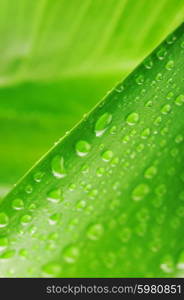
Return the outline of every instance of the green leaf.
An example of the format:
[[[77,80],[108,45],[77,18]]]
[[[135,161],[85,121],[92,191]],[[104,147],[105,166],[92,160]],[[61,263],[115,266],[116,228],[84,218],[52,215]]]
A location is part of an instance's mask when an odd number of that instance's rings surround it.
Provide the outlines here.
[[[184,138],[183,134],[184,126],[183,110],[184,104],[183,71],[184,37],[184,25],[182,25],[172,34],[128,77],[106,96],[104,100],[53,148],[24,178],[1,203],[0,223],[2,252],[1,257],[1,276],[23,276],[96,277],[139,276],[170,277],[183,275],[183,266],[184,246],[183,241],[184,191],[183,187],[184,177],[183,168]]]
[[[41,0],[37,1],[23,0],[12,1],[11,5],[5,0],[0,0],[0,47],[1,51],[0,62],[0,96],[1,100],[0,111],[1,144],[0,153],[0,194],[4,193],[15,182],[49,149],[54,142],[81,119],[82,115],[90,110],[115,83],[123,78],[172,30],[183,20],[184,5],[183,1],[162,0],[158,1],[150,0],[141,0],[137,1],[131,0],[109,0],[103,1],[95,0],[91,1],[69,0],[55,0],[51,1]]]

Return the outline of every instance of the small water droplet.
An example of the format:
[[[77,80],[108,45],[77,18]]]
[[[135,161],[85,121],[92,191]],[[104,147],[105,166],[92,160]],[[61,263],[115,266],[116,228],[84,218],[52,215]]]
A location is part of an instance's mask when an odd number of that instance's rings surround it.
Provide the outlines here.
[[[97,168],[96,172],[97,176],[101,177],[104,173],[105,171],[105,169],[101,167],[100,167],[98,168]]]
[[[141,138],[145,139],[148,138],[148,137],[150,134],[151,133],[149,128],[147,128],[143,130],[141,134]]]
[[[27,225],[29,224],[32,219],[31,215],[23,215],[20,220],[21,224],[26,226]]]
[[[109,124],[111,123],[112,119],[112,115],[109,113],[104,113],[104,114],[100,116],[95,125],[95,130],[96,136],[100,136],[103,135],[103,134],[106,130]]]
[[[87,237],[91,240],[99,240],[103,234],[104,233],[104,229],[102,225],[100,224],[92,224],[94,225],[90,225],[88,228],[87,233]]]
[[[79,140],[81,141],[78,141],[75,148],[77,153],[80,157],[86,156],[89,152],[91,148],[91,146],[88,142],[84,140]]]
[[[168,61],[165,67],[167,70],[172,70],[174,66],[174,62],[175,61],[172,60]]]
[[[160,73],[159,72],[156,76],[156,80],[159,81],[163,80],[162,79],[162,74]]]
[[[33,177],[36,183],[37,181],[38,183],[41,182],[44,175],[44,173],[40,171],[36,172],[33,176]]]
[[[159,49],[156,55],[157,55],[158,59],[162,60],[166,57],[167,53],[166,49],[163,47]]]
[[[42,266],[42,270],[44,274],[45,272],[45,275],[53,276],[53,277],[57,276],[61,273],[62,269],[60,264],[56,262],[50,262]]]
[[[139,114],[134,112],[130,114],[129,114],[126,120],[126,121],[128,124],[129,125],[135,125],[139,120]]]
[[[144,76],[142,75],[138,75],[140,76],[137,76],[135,80],[138,85],[142,85],[144,82]]]
[[[77,247],[74,245],[69,245],[71,246],[67,246],[63,251],[63,258],[66,262],[71,264],[74,263],[75,263],[79,256],[79,251],[78,247]]]
[[[171,105],[167,104],[163,106],[161,110],[162,114],[168,114],[171,110]]]
[[[111,160],[113,156],[113,152],[110,150],[105,150],[107,151],[103,152],[101,156],[104,161],[107,162]]]
[[[25,187],[25,191],[27,194],[31,194],[33,190],[33,188],[30,184]]]
[[[24,208],[24,203],[22,199],[17,198],[13,200],[12,203],[12,208],[16,210],[20,210]]]
[[[152,62],[151,58],[147,58],[144,62],[144,65],[147,69],[151,69],[153,66],[153,60]]]
[[[49,217],[49,223],[52,225],[54,225],[59,222],[61,218],[61,214],[60,213],[56,213],[52,215]]]
[[[147,169],[146,170],[144,174],[145,178],[150,179],[151,179],[155,176],[157,172],[157,168],[154,166],[152,166]]]
[[[8,249],[10,250],[7,250],[3,253],[2,254],[0,257],[2,259],[9,259],[13,257],[16,253],[16,251],[12,249]]]
[[[182,135],[180,134],[178,134],[175,139],[175,141],[177,144],[181,143],[184,139]]]
[[[160,268],[161,268],[163,272],[168,273],[172,273],[174,268],[174,265],[172,257],[170,255],[166,255],[162,260],[161,265],[160,263]]]
[[[133,200],[137,201],[141,200],[148,194],[150,190],[148,185],[146,184],[138,184],[140,185],[136,185],[138,186],[133,190],[132,195]]]
[[[58,154],[57,156],[56,156],[52,159],[51,166],[53,175],[58,178],[62,178],[66,176],[66,172],[64,166],[64,158],[59,156]]]
[[[9,217],[7,216],[8,215],[3,212],[1,212],[0,215],[0,228],[5,227],[9,224]]]

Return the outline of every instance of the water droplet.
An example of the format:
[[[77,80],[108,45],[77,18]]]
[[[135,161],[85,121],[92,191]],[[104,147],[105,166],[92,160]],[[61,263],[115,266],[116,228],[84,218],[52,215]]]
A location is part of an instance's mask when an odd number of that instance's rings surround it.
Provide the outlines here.
[[[91,145],[87,142],[83,140],[79,140],[81,141],[78,141],[75,148],[78,155],[82,157],[87,155],[89,152],[91,148]]]
[[[161,110],[162,114],[168,114],[171,110],[171,106],[168,104],[167,104],[163,106]]]
[[[173,99],[171,98],[175,95],[174,94],[173,92],[169,92],[166,97],[168,100]]]
[[[79,256],[79,251],[78,247],[77,247],[74,245],[69,245],[71,246],[67,246],[63,251],[63,259],[68,263],[75,263]]]
[[[153,60],[152,62],[151,58],[147,58],[144,62],[144,65],[147,69],[151,69],[153,66]]]
[[[167,70],[172,70],[174,66],[174,62],[175,61],[172,60],[168,61],[165,67]]]
[[[180,134],[178,134],[175,139],[175,142],[178,144],[182,142],[184,140],[182,135]]]
[[[159,49],[156,55],[157,55],[158,59],[162,60],[166,57],[167,53],[166,49],[163,47],[160,49]]]
[[[0,215],[0,228],[5,227],[9,224],[9,218],[5,213],[1,212]]]
[[[115,135],[117,131],[117,127],[116,126],[112,126],[112,128],[110,130],[110,134],[114,135],[114,133]]]
[[[167,38],[166,41],[169,45],[170,44],[174,43],[175,39],[176,41],[176,36],[174,34],[170,34]]]
[[[175,100],[175,104],[179,106],[180,106],[184,104],[184,95],[179,95]]]
[[[129,114],[126,120],[126,121],[128,124],[129,125],[135,125],[139,120],[139,114],[134,112],[130,114]]]
[[[184,270],[184,251],[182,251],[179,256],[179,258],[177,264],[177,268],[181,270]]]
[[[172,273],[174,268],[174,264],[171,256],[170,255],[166,255],[163,259],[161,265],[160,263],[160,267],[162,270],[163,271],[166,273]]]
[[[96,136],[100,136],[103,135],[103,134],[106,130],[109,124],[111,123],[112,119],[112,115],[109,113],[104,113],[104,114],[100,116],[95,125],[95,130]]]
[[[154,121],[154,124],[157,126],[161,123],[162,119],[159,115]]]
[[[20,220],[21,224],[26,226],[27,225],[29,224],[32,219],[31,215],[23,215]]]
[[[181,44],[181,48],[184,48],[184,40]]]
[[[101,156],[104,161],[107,162],[111,160],[113,156],[113,152],[110,150],[106,150],[108,151],[103,152]]]
[[[159,72],[156,76],[156,80],[159,81],[163,80],[162,79],[162,74],[160,73]]]
[[[66,172],[64,166],[64,158],[59,156],[58,154],[57,156],[56,156],[52,159],[51,166],[53,175],[58,178],[62,178],[66,176]]]
[[[141,138],[145,139],[148,138],[148,137],[150,134],[151,133],[149,128],[147,128],[143,130],[141,134]]]
[[[4,250],[8,245],[8,239],[5,237],[1,237],[0,240],[0,251]]]
[[[105,169],[101,167],[100,167],[98,168],[97,168],[96,172],[97,176],[101,177],[104,173],[105,171]]]
[[[157,168],[154,166],[149,167],[147,170],[146,170],[144,174],[145,178],[150,179],[151,179],[155,176],[157,172]]]
[[[25,191],[27,194],[31,194],[33,190],[33,188],[30,184],[25,187]]]
[[[160,185],[156,187],[155,192],[158,196],[163,196],[165,194],[167,190],[164,184],[160,184]]]
[[[87,173],[89,170],[89,166],[86,164],[84,164],[81,169],[82,173]]]
[[[40,171],[36,172],[33,176],[33,177],[36,183],[37,181],[38,183],[41,182],[44,175],[44,173]]]
[[[59,189],[54,189],[50,191],[49,191],[47,195],[47,200],[48,200],[54,203],[58,203],[61,199],[61,190]]]
[[[49,223],[52,225],[54,225],[59,222],[61,218],[61,214],[60,213],[56,213],[52,215],[49,217]]]
[[[14,199],[12,202],[12,208],[16,210],[20,210],[24,208],[24,203],[22,199],[16,198],[18,199]]]
[[[150,99],[147,103],[146,101],[145,107],[149,107],[148,108],[152,107],[153,103]]]
[[[133,200],[137,201],[141,200],[148,194],[150,190],[148,185],[146,184],[140,184],[133,190],[132,195]]]
[[[144,76],[142,75],[138,75],[140,76],[137,76],[135,80],[138,85],[142,85],[144,81]]]
[[[42,270],[46,275],[53,276],[53,277],[57,276],[61,273],[62,269],[60,264],[56,262],[50,262],[48,263],[43,266],[42,265]]]
[[[102,225],[100,224],[94,224],[90,226],[89,227],[87,231],[87,237],[91,240],[96,240],[100,239],[104,232],[104,229]]]

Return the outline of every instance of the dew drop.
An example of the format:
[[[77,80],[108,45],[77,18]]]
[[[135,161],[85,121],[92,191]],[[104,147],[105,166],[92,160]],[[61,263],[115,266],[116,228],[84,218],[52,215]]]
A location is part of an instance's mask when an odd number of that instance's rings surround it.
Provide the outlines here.
[[[105,169],[101,167],[99,167],[98,169],[97,167],[96,173],[98,177],[104,176],[103,175],[105,171]]]
[[[171,110],[171,105],[167,104],[163,106],[161,110],[162,114],[168,114]]]
[[[56,276],[60,274],[62,270],[61,267],[61,265],[59,263],[55,262],[50,262],[42,266],[42,270],[44,274],[45,273],[47,275],[52,276]]]
[[[146,184],[140,184],[133,190],[132,195],[132,199],[136,201],[142,200],[149,192],[150,190],[148,185]]]
[[[162,60],[166,57],[167,53],[166,49],[164,48],[160,48],[162,49],[159,49],[156,55],[157,55],[158,59]]]
[[[33,190],[33,188],[30,184],[25,187],[25,191],[27,194],[31,194]]]
[[[107,162],[111,160],[113,156],[113,152],[110,150],[105,150],[107,151],[103,152],[101,156],[104,161]]]
[[[131,125],[131,126],[136,124],[139,120],[139,114],[134,112],[130,114],[129,114],[126,120],[126,122],[129,124],[127,125]]]
[[[74,263],[75,263],[79,256],[79,251],[78,247],[77,247],[74,245],[69,245],[71,246],[67,246],[63,251],[63,258],[66,262],[71,264]]]
[[[112,115],[109,113],[104,113],[104,114],[100,116],[95,125],[95,130],[96,136],[100,136],[103,135],[103,134],[106,130],[109,124],[111,123],[112,119]]]
[[[56,203],[60,202],[61,198],[61,190],[59,189],[54,189],[50,191],[47,193],[47,200],[52,201],[50,202]]]
[[[157,172],[157,168],[154,166],[149,167],[146,171],[145,170],[144,177],[148,179],[152,179],[156,174]]]
[[[64,166],[64,158],[59,156],[58,154],[57,156],[56,156],[52,159],[51,166],[53,175],[58,178],[62,178],[66,176],[66,172]]]
[[[170,255],[168,255],[164,257],[161,264],[160,265],[161,270],[166,273],[172,273],[174,268],[174,264],[172,259]]]
[[[61,214],[60,213],[56,213],[52,215],[49,217],[49,223],[52,225],[54,225],[59,222],[61,218]]]
[[[33,176],[33,177],[36,183],[37,181],[38,183],[41,182],[44,175],[44,173],[40,171],[36,172]]]
[[[184,95],[179,95],[175,100],[175,104],[178,106],[180,106],[184,104]]]
[[[152,62],[151,58],[147,58],[144,62],[144,65],[147,69],[151,69],[153,66],[153,60]]]
[[[139,75],[138,78],[137,76],[135,80],[138,85],[142,85],[144,82],[144,76],[143,75]]]
[[[1,212],[0,215],[0,228],[5,227],[9,224],[9,218],[5,213]]]
[[[0,257],[2,259],[9,259],[13,257],[15,255],[16,251],[12,249],[5,251]]]
[[[78,141],[75,148],[77,153],[80,157],[86,156],[89,152],[91,148],[91,145],[87,142],[83,140],[79,140],[81,141]]]
[[[167,70],[172,70],[174,66],[174,62],[175,61],[172,60],[168,61],[165,67]]]
[[[22,199],[17,198],[13,200],[12,203],[12,208],[16,210],[20,210],[24,208],[24,203]]]
[[[180,134],[178,134],[175,139],[175,142],[178,144],[182,142],[183,140],[183,136]]]
[[[26,226],[27,225],[29,224],[32,218],[31,215],[23,215],[20,220],[21,224]]]
[[[184,270],[184,251],[182,251],[179,256],[179,258],[177,264],[177,268],[181,270]]]
[[[100,224],[94,224],[90,226],[89,227],[87,231],[87,237],[91,240],[99,240],[103,234],[104,233],[104,229],[102,225]]]
[[[141,134],[141,138],[145,139],[148,138],[148,137],[150,134],[151,133],[149,128],[147,128],[143,130]]]

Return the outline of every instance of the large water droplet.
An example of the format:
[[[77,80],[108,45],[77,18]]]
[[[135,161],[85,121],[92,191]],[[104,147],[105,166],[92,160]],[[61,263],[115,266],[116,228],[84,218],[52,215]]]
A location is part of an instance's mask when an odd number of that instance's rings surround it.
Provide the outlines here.
[[[87,155],[89,152],[91,148],[90,144],[87,142],[83,140],[79,141],[78,141],[75,148],[78,155],[82,157]]]
[[[7,226],[9,222],[9,218],[5,213],[1,212],[0,215],[0,228],[5,227]]]
[[[57,156],[56,156],[52,159],[51,166],[53,175],[58,178],[62,178],[66,176],[66,172],[64,166],[64,158],[59,156],[58,154]]]
[[[130,114],[129,114],[126,120],[126,121],[128,124],[129,125],[135,125],[139,120],[139,114],[135,112],[134,112]]]
[[[61,199],[61,190],[59,189],[54,189],[50,191],[47,193],[47,199],[52,202],[54,203],[58,203]]]
[[[109,124],[111,123],[112,119],[112,115],[109,113],[105,113],[101,116],[100,116],[95,125],[95,130],[96,136],[101,136],[106,130]]]
[[[12,203],[12,208],[16,210],[20,210],[24,208],[24,203],[22,199],[17,198],[13,200]]]
[[[113,152],[110,150],[106,150],[108,151],[103,152],[101,156],[104,161],[107,162],[111,160],[113,156]]]

